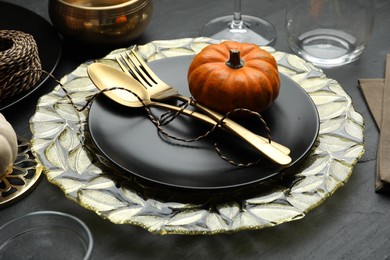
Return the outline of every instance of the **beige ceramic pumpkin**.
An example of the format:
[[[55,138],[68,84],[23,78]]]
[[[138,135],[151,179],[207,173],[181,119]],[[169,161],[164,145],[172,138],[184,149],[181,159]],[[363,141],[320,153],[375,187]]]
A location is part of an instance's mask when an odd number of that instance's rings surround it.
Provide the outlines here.
[[[268,108],[277,97],[279,93],[280,85],[280,80],[276,61],[272,55],[255,44],[226,41],[219,44],[213,44],[206,47],[198,54],[196,55],[189,68],[188,73],[188,83],[191,94],[197,102],[222,113],[226,113],[237,108],[246,108],[257,112],[261,112]]]
[[[8,168],[12,166],[13,162],[16,160],[18,149],[17,137],[15,132],[13,128],[10,123],[6,120],[4,116],[0,113],[0,175],[6,172]]]

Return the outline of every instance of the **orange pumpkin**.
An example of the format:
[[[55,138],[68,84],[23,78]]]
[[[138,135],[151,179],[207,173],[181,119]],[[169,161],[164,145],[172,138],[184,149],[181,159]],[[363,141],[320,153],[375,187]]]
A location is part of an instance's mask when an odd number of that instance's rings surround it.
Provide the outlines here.
[[[196,55],[191,64],[188,71],[188,80],[190,93],[195,99],[199,103],[224,114],[237,108],[246,108],[257,112],[261,112],[268,108],[277,97],[279,93],[280,85],[280,80],[276,61],[272,55],[254,44],[233,42],[226,41],[219,44],[212,44],[204,48],[200,53]]]

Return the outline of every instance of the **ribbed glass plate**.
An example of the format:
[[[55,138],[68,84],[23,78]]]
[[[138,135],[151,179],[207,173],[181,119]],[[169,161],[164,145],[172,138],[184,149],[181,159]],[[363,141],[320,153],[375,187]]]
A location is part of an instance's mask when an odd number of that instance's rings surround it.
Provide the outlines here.
[[[326,78],[321,70],[294,55],[276,51],[270,47],[265,47],[278,61],[280,72],[285,74],[305,89],[316,104],[320,119],[320,132],[316,143],[307,157],[300,164],[288,169],[282,178],[252,186],[246,190],[240,189],[231,191],[229,195],[219,193],[206,196],[189,192],[171,190],[148,183],[135,177],[130,177],[122,173],[103,157],[98,154],[89,137],[86,122],[88,110],[78,113],[59,86],[39,100],[36,113],[30,120],[30,126],[33,134],[32,149],[44,169],[49,181],[60,187],[66,196],[114,223],[137,225],[157,234],[206,234],[227,233],[251,229],[260,229],[303,218],[307,212],[319,205],[348,180],[355,165],[364,152],[363,117],[354,110],[351,99],[336,80]],[[197,54],[204,46],[217,41],[207,38],[189,38],[176,40],[156,41],[138,47],[139,53],[149,61],[176,56]],[[71,73],[62,78],[62,82],[76,104],[81,107],[92,94],[96,93],[96,89],[89,79],[86,70],[88,63],[84,63]],[[118,49],[98,61],[117,66],[114,58],[126,49]]]

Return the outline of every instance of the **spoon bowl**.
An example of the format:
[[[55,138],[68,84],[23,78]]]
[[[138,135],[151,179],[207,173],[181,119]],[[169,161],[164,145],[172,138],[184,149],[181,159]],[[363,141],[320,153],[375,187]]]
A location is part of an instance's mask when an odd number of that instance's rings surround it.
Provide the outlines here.
[[[145,105],[151,105],[152,101],[148,92],[138,81],[133,78],[110,66],[100,63],[94,63],[89,65],[87,69],[87,73],[94,84],[99,90],[104,91],[104,94],[115,101],[125,106],[132,107],[141,107]],[[131,85],[131,90],[126,86]]]

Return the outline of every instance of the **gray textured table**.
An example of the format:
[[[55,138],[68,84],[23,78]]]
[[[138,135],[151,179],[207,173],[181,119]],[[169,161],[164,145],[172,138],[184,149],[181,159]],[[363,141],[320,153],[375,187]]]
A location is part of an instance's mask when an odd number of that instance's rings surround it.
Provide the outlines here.
[[[377,0],[377,18],[373,35],[367,50],[357,62],[335,69],[324,70],[327,76],[338,81],[352,98],[356,110],[364,116],[366,152],[354,169],[352,176],[346,185],[339,189],[319,207],[312,210],[304,219],[257,231],[247,231],[229,235],[199,236],[184,236],[174,235],[164,236],[154,235],[138,227],[127,225],[114,225],[66,198],[59,188],[51,184],[44,178],[30,195],[17,203],[0,211],[0,226],[15,217],[32,211],[43,210],[56,210],[72,214],[83,220],[91,229],[95,241],[92,259],[165,259],[169,258],[214,259],[365,259],[369,257],[373,259],[386,259],[390,257],[389,239],[390,235],[390,201],[388,196],[376,194],[374,190],[374,179],[378,133],[371,116],[358,88],[357,80],[361,78],[384,78],[385,55],[390,52],[390,28],[390,2],[386,0]],[[160,39],[173,39],[185,37],[197,37],[203,24],[212,18],[232,13],[232,0],[215,1],[197,0],[154,0],[154,13],[152,21],[145,34],[133,43],[141,44]],[[278,38],[274,46],[277,50],[289,52],[284,27],[284,11],[285,1],[243,1],[243,13],[262,17],[272,22],[276,27]],[[29,119],[34,114],[36,103],[39,97],[51,91],[54,86],[54,82],[46,82],[43,87],[27,98],[22,104],[17,104],[3,112],[14,126],[19,137],[30,138]],[[69,44],[65,42],[62,57],[54,75],[60,77],[71,72],[80,64],[89,59],[100,58],[110,50],[76,53]],[[47,8],[47,1],[19,0],[6,1],[26,7],[48,19]]]

